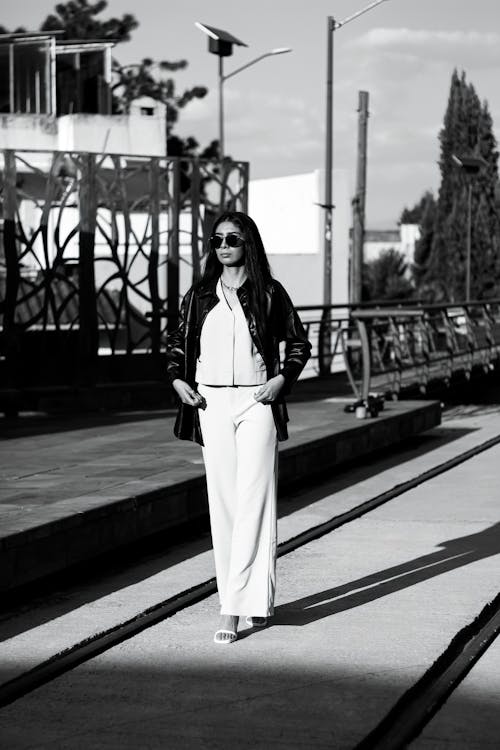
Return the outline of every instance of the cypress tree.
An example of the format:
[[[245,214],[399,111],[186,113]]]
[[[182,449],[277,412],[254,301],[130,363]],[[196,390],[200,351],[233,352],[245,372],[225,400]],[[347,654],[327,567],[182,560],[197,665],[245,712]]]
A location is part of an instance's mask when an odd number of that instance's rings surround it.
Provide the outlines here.
[[[417,286],[425,276],[428,267],[433,239],[436,220],[436,201],[432,192],[426,190],[419,204],[420,208],[419,222],[420,238],[415,242],[414,261],[412,267],[412,272],[413,278]]]
[[[464,71],[460,76],[456,70],[452,74],[449,98],[442,129],[439,134],[441,183],[438,196],[434,227],[428,260],[421,276],[422,287],[435,290],[436,298],[443,296],[450,301],[459,301],[465,298],[465,276],[467,241],[468,197],[469,179],[472,185],[471,282],[471,299],[500,294],[499,254],[500,236],[496,196],[496,188],[498,181],[498,150],[487,102],[481,103],[473,85],[467,82]],[[486,164],[477,176],[470,177],[453,162],[452,154],[459,156],[474,156],[483,158]]]

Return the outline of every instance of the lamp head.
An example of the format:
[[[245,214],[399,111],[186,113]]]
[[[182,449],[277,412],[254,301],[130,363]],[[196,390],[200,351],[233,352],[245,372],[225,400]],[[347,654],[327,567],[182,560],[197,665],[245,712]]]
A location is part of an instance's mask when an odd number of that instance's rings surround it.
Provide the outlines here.
[[[482,156],[464,155],[460,155],[452,154],[451,158],[457,166],[463,169],[465,173],[471,175],[478,174],[481,169],[487,165],[486,161]]]
[[[221,57],[227,56],[231,56],[233,52],[233,45],[244,46],[249,46],[228,32],[196,21],[194,25],[209,37],[209,52],[217,55]]]

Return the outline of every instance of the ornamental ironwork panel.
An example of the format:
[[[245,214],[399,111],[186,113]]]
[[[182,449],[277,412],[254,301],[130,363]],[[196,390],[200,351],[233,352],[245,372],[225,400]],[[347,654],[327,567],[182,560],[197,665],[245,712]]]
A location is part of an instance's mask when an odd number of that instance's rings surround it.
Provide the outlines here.
[[[179,302],[180,274],[187,285],[199,277],[207,236],[215,216],[225,208],[247,211],[248,163],[225,160],[223,164],[187,158],[137,157],[127,155],[5,150],[0,153],[1,228],[0,243],[0,369],[3,385],[14,387],[30,384],[93,384],[108,365],[136,355],[159,355],[164,348],[167,330],[176,325]]]

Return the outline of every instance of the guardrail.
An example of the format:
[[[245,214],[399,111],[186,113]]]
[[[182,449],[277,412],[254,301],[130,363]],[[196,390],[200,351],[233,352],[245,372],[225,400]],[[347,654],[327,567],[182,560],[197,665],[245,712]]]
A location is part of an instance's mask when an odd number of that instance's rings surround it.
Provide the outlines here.
[[[367,402],[370,391],[377,391],[388,397],[397,398],[403,388],[415,387],[424,395],[431,381],[439,381],[448,386],[454,376],[470,379],[474,367],[487,372],[493,370],[500,359],[500,298],[466,303],[435,304],[389,303],[377,305],[298,307],[299,311],[313,346],[311,365],[319,375],[343,370],[344,368],[356,399]]]

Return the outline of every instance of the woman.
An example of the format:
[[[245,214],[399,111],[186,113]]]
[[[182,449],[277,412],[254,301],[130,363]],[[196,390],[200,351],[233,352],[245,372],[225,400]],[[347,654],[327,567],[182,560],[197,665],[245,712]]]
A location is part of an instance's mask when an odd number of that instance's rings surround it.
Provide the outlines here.
[[[276,551],[277,441],[287,439],[287,412],[284,399],[309,358],[311,347],[301,322],[286,291],[272,276],[259,231],[251,218],[243,213],[230,211],[222,214],[214,224],[202,279],[185,294],[181,307],[179,328],[168,338],[168,376],[181,402],[174,430],[177,437],[196,441],[202,445],[206,473],[210,518],[221,613],[220,629],[214,635],[215,643],[228,644],[236,641],[239,616],[245,615],[250,626],[265,626],[274,609]],[[279,343],[285,341],[284,362],[280,364]]]

